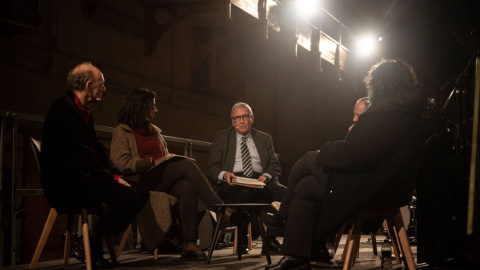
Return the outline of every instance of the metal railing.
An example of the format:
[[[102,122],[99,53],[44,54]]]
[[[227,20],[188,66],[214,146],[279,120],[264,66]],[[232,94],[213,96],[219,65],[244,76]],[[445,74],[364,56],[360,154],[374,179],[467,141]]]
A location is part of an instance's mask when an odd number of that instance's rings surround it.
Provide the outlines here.
[[[43,195],[43,189],[33,189],[17,188],[18,184],[15,180],[17,176],[16,174],[18,167],[18,155],[16,150],[18,146],[19,138],[19,126],[31,126],[41,128],[45,117],[22,113],[6,111],[0,111],[1,122],[0,131],[0,189],[1,195],[0,202],[0,216],[3,220],[0,230],[0,246],[4,253],[10,253],[10,265],[16,265],[17,219],[16,215],[17,207],[17,196],[36,196]],[[201,147],[206,149],[210,147],[212,143],[198,140],[163,135],[164,139],[168,142],[174,143],[178,145],[183,145],[184,156],[193,157],[194,147]],[[114,128],[100,125],[95,125],[95,130],[100,133],[107,134],[111,137]],[[4,173],[6,157],[11,158],[11,173],[6,178]],[[7,141],[11,147],[11,156],[6,156],[5,145]],[[9,240],[5,242],[5,232],[6,226],[10,226]],[[9,190],[4,190],[5,186],[10,187]],[[7,211],[7,213],[1,213],[3,211]]]

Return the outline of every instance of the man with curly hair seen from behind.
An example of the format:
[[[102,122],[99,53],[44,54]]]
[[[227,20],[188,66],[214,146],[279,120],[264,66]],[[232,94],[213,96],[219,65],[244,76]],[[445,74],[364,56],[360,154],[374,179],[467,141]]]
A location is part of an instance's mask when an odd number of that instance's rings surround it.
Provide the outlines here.
[[[310,260],[314,259],[326,235],[332,232],[357,210],[363,206],[369,207],[381,206],[387,208],[404,205],[410,201],[413,189],[410,185],[415,177],[415,161],[420,155],[428,130],[422,119],[422,113],[426,108],[427,100],[424,94],[417,86],[416,76],[412,66],[402,61],[384,59],[372,67],[364,80],[371,105],[359,118],[345,139],[327,143],[319,150],[306,153],[293,167],[290,173],[288,182],[294,181],[299,183],[295,186],[293,198],[290,204],[282,249],[286,255],[275,265],[267,266],[266,269],[311,269]]]

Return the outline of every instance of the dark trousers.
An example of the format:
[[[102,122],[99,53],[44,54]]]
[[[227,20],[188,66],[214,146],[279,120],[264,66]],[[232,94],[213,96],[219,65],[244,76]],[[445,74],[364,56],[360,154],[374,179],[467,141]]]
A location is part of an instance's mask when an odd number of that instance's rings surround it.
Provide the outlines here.
[[[213,190],[207,179],[202,173],[196,164],[188,159],[171,162],[167,162],[141,175],[139,181],[146,184],[152,190],[165,192],[174,196],[179,199],[179,209],[184,241],[196,241],[198,238],[198,224],[199,220],[198,207],[198,196],[208,205],[215,204],[221,204],[222,201]]]
[[[118,183],[112,179],[101,179],[104,181],[98,181],[91,179],[94,181],[89,181],[87,188],[86,196],[106,205],[106,207],[103,212],[92,226],[92,235],[98,239],[106,235],[110,235],[117,236],[123,233],[149,199],[149,189],[144,185],[137,182],[128,182],[132,186],[128,187]]]
[[[286,220],[289,214],[289,210],[290,206],[295,194],[297,185],[302,179],[307,177],[312,176],[318,179],[327,179],[328,175],[323,172],[323,168],[315,165],[315,159],[318,153],[319,152],[315,151],[308,152],[294,164],[290,172],[287,182],[287,189],[278,214]],[[324,181],[325,186],[328,184]]]
[[[44,187],[45,196],[52,207],[57,208],[66,208],[84,206],[99,204],[103,204],[103,211],[93,223],[91,234],[91,238],[98,241],[103,237],[107,235],[117,236],[123,233],[149,199],[149,189],[144,185],[137,182],[128,182],[132,186],[128,187],[116,182],[111,175],[106,174],[102,175],[92,175],[87,178],[81,178],[77,175],[69,175],[64,173],[57,175],[47,175],[45,179],[75,179],[79,186],[75,188],[65,181],[52,185]]]
[[[324,173],[322,168],[315,165],[314,161],[317,153],[316,150],[308,153],[295,163],[290,172],[287,185],[287,192],[281,206],[280,210],[284,215],[288,216],[282,249],[287,254],[305,257],[311,257],[319,248],[317,241],[319,240],[317,233],[318,221],[322,204],[326,194],[328,179],[328,175]]]

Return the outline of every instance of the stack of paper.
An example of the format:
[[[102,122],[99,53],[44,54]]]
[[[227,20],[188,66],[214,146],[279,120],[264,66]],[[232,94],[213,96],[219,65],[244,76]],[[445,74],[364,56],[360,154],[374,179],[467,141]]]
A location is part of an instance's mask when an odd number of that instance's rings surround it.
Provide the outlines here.
[[[237,177],[232,179],[232,183],[235,185],[239,185],[254,188],[264,188],[265,184],[265,183],[262,182],[257,180],[257,179],[241,177]]]

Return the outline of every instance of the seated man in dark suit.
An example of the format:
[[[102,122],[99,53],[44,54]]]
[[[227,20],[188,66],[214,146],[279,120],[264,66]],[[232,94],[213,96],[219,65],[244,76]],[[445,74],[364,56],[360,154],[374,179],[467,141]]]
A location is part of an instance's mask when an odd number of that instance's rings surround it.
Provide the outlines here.
[[[254,121],[254,116],[252,110],[248,104],[240,102],[232,106],[231,115],[232,127],[225,130],[219,131],[216,135],[210,150],[209,163],[207,171],[207,175],[210,180],[218,184],[218,195],[224,202],[235,203],[268,202],[279,201],[284,197],[286,187],[279,183],[278,178],[281,173],[281,167],[274,149],[272,139],[270,135],[255,129],[251,128]],[[237,176],[253,178],[266,184],[265,188],[261,189],[257,189],[235,185],[234,186],[231,180]],[[272,232],[267,229],[267,243],[271,251],[276,252],[280,252],[280,246]],[[249,252],[244,246],[242,252]]]
[[[410,202],[412,185],[415,178],[416,161],[419,157],[428,131],[422,119],[422,113],[426,108],[426,96],[418,89],[415,72],[411,66],[399,60],[383,60],[371,68],[365,80],[371,106],[359,118],[344,140],[329,142],[321,150],[308,152],[293,167],[289,176],[287,194],[284,202],[290,200],[291,204],[283,203],[281,207],[286,207],[287,219],[283,245],[282,249],[286,254],[277,265],[267,266],[266,269],[310,269],[310,259],[315,257],[319,248],[318,244],[324,244],[326,234],[331,233],[360,207],[366,205],[388,208],[404,205]]]
[[[119,236],[128,226],[147,201],[149,197],[149,191],[147,187],[137,182],[127,182],[121,178],[118,171],[109,159],[105,148],[96,138],[93,119],[89,109],[90,105],[99,102],[106,91],[104,78],[99,69],[89,63],[83,63],[71,70],[67,78],[68,91],[51,105],[44,120],[42,146],[40,160],[42,185],[46,198],[51,206],[57,208],[65,208],[82,206],[88,204],[105,204],[105,209],[93,225],[90,234],[90,242],[92,253],[92,264],[95,269],[113,268],[112,264],[103,257],[103,250],[100,240],[105,236]],[[82,240],[76,242],[72,252],[75,257],[85,263],[85,257]]]
[[[287,183],[287,191],[284,200],[280,203],[278,203],[278,212],[274,213],[265,213],[263,216],[264,222],[267,226],[276,228],[280,228],[285,227],[285,224],[292,198],[297,184],[303,178],[295,177],[289,177],[290,183]],[[324,262],[329,260],[333,258],[335,251],[336,247],[334,247],[335,238],[335,234],[329,234],[326,244],[326,247],[319,247],[319,252],[315,260]],[[354,126],[358,120],[359,116],[365,112],[370,105],[369,97],[362,97],[356,101],[353,111],[353,115],[352,124],[348,129],[349,133]]]

